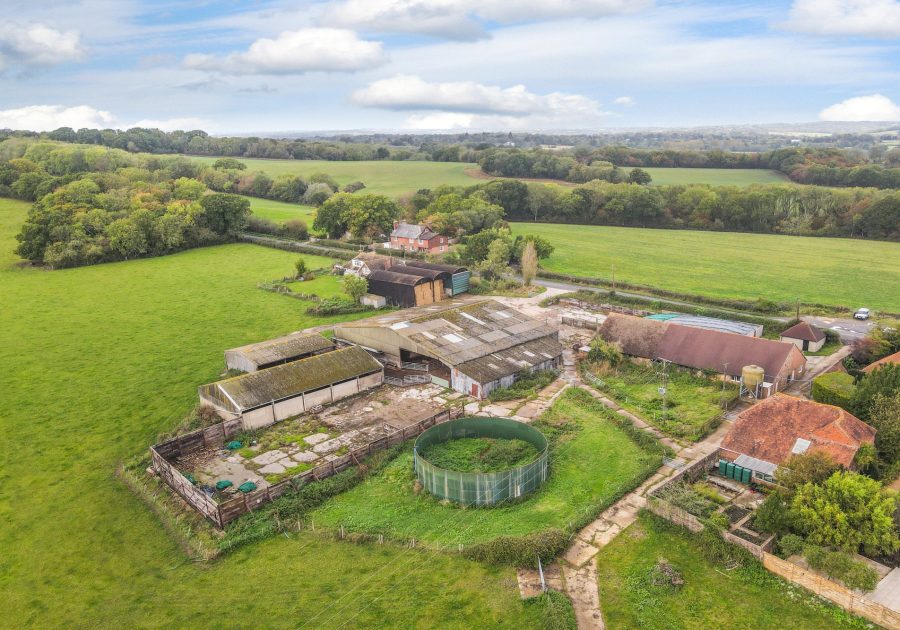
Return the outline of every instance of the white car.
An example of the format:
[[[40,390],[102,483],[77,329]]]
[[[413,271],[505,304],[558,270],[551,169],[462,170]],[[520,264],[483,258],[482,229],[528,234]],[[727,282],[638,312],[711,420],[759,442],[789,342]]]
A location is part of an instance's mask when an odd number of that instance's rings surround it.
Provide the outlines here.
[[[870,309],[866,308],[859,308],[854,314],[854,318],[858,320],[867,320],[870,316]]]

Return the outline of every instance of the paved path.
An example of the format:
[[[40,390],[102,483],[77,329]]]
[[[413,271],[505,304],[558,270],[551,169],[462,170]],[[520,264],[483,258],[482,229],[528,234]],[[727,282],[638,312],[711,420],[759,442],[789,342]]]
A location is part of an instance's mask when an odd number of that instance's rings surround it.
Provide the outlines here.
[[[900,611],[900,568],[895,568],[885,577],[880,581],[877,587],[867,598],[895,611]]]
[[[597,569],[597,553],[636,520],[638,512],[647,504],[646,495],[673,474],[676,470],[668,465],[663,465],[637,488],[608,508],[591,523],[576,534],[570,547],[561,558],[560,563],[565,580],[566,591],[573,603],[579,630],[595,630],[605,628],[602,618]],[[730,422],[727,418],[714,432],[698,443],[683,445],[661,435],[659,431],[636,416],[618,407],[616,403],[585,384],[578,382],[579,386],[606,405],[632,420],[635,425],[657,437],[675,451],[679,460],[683,461],[685,465],[716,450],[730,427]],[[574,379],[579,379],[576,372]]]

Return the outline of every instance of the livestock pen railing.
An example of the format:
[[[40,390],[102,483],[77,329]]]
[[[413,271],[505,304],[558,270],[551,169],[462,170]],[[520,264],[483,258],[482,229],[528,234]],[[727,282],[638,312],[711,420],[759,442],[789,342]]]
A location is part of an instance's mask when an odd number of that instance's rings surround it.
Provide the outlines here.
[[[253,509],[278,498],[290,490],[331,476],[358,464],[373,453],[392,447],[420,434],[429,428],[460,416],[460,410],[445,410],[409,426],[395,430],[383,436],[330,461],[274,484],[218,502],[193,484],[173,465],[172,460],[206,447],[223,447],[226,441],[241,431],[241,418],[231,419],[200,429],[153,446],[150,450],[153,469],[166,484],[196,510],[220,528]]]

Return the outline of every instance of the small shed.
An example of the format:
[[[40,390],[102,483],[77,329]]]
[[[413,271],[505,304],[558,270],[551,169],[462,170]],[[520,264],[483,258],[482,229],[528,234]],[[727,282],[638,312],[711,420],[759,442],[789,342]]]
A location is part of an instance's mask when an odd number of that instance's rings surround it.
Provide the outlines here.
[[[826,339],[826,335],[819,329],[804,321],[802,321],[782,332],[780,336],[780,341],[794,344],[795,346],[804,351],[815,352],[819,350],[824,346]]]
[[[236,348],[225,350],[225,361],[228,369],[235,369],[247,372],[253,372],[330,351],[334,349],[334,342],[318,334],[296,333],[289,335]]]
[[[450,274],[450,281],[444,283],[447,295],[454,296],[468,291],[470,283],[471,273],[466,267],[414,260],[408,260],[406,263],[407,267],[413,267],[440,271],[444,271]]]
[[[382,308],[386,306],[386,301],[385,297],[379,295],[375,295],[370,293],[365,293],[360,299],[360,303],[364,305],[369,306],[378,309]]]
[[[361,347],[351,346],[202,386],[198,390],[201,404],[212,406],[225,417],[241,417],[245,431],[261,428],[380,385],[383,381],[383,366]]]
[[[413,267],[406,265],[394,265],[388,269],[388,271],[426,278],[431,282],[432,288],[432,301],[438,302],[444,299],[444,287],[450,283],[451,279],[451,274],[444,271]]]
[[[383,296],[388,304],[406,308],[416,306],[428,305],[433,303],[433,283],[429,278],[413,275],[383,270],[375,270],[368,277],[368,291],[373,294]]]

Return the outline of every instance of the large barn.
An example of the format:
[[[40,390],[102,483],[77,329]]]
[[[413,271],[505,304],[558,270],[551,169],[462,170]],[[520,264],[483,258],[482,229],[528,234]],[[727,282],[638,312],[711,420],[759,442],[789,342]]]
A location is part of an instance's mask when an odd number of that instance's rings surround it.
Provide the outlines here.
[[[425,277],[384,270],[371,271],[368,277],[368,293],[384,297],[387,303],[392,306],[397,306],[405,308],[430,304],[434,302],[433,280]]]
[[[249,372],[253,372],[333,350],[334,346],[332,341],[318,334],[296,333],[289,335],[224,351],[227,368]]]
[[[511,385],[520,372],[558,368],[561,363],[562,347],[559,342],[557,327],[542,320],[536,319],[489,299],[454,299],[424,307],[406,310],[371,319],[340,323],[335,326],[335,337],[340,340],[359,345],[384,355],[385,362],[397,365],[419,361],[434,362],[449,378],[449,384],[454,389],[477,398],[486,398],[494,389]]]
[[[448,296],[455,296],[468,291],[470,283],[471,273],[466,267],[410,259],[406,261],[406,266],[411,267],[441,271],[451,274],[449,283],[445,280],[445,291]]]
[[[707,329],[691,327],[621,314],[610,314],[599,329],[599,335],[607,341],[618,343],[625,354],[653,360],[664,360],[681,366],[723,374],[735,381],[741,381],[744,367],[760,367],[763,371],[763,380],[753,392],[757,398],[764,398],[784,389],[787,384],[802,376],[805,370],[806,358],[794,344]]]
[[[225,417],[242,416],[244,430],[250,430],[267,426],[281,420],[301,414],[315,407],[330,403],[383,384],[383,366],[361,347],[348,347],[201,386],[199,390],[200,403],[211,406]]]

